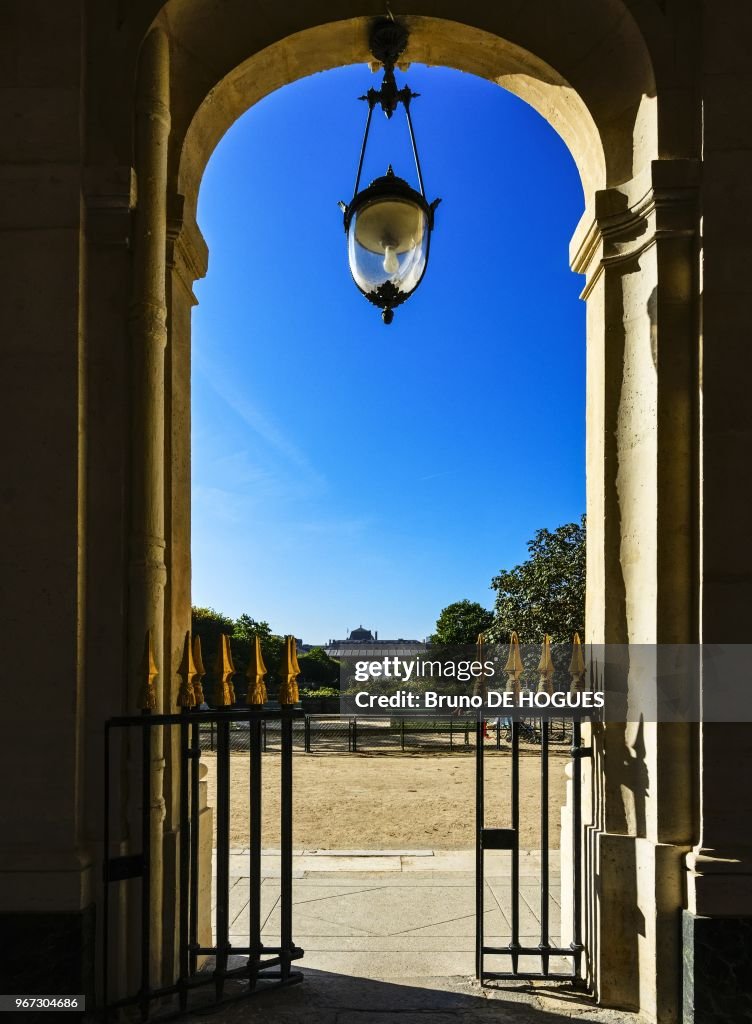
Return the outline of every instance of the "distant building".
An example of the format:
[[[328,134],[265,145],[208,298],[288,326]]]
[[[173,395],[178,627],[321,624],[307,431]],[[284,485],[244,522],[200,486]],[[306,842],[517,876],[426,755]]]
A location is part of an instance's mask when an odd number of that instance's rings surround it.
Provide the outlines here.
[[[331,658],[356,657],[379,658],[392,655],[409,655],[418,654],[426,650],[427,644],[423,641],[400,638],[387,640],[378,640],[378,632],[373,633],[361,625],[349,633],[347,639],[339,640],[331,639],[323,648]]]

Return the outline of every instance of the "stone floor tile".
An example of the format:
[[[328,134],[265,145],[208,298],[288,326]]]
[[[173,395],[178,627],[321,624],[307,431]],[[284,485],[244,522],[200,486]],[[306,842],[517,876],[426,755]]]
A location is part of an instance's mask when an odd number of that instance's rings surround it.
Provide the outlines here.
[[[397,857],[366,856],[338,856],[312,855],[294,858],[294,868],[303,871],[353,872],[368,871],[381,871],[397,872],[401,871],[401,858]]]
[[[474,885],[474,872],[435,871],[426,870],[418,872],[389,871],[389,885],[396,887],[414,888],[422,886],[439,884],[445,886],[461,885],[460,886]],[[378,882],[383,880],[385,873],[376,871],[350,872],[325,872],[305,871],[305,878],[325,884]]]
[[[245,1024],[250,1020],[261,1020],[266,1024],[567,1024],[572,1021],[593,1024],[637,1024],[635,1014],[599,1009],[588,999],[565,984],[555,982],[527,983],[508,981],[490,983],[481,988],[470,975],[405,975],[374,979],[365,975],[354,976],[297,965],[304,975],[303,983],[282,989],[265,990],[261,986],[256,996],[203,1013],[193,1011],[191,1019],[202,1024]]]

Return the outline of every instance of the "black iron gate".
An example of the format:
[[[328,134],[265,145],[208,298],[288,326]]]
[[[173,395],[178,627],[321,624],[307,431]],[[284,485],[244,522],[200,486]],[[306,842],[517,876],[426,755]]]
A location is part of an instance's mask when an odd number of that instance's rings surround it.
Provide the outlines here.
[[[511,774],[509,800],[511,828],[485,827],[484,722],[478,721],[476,729],[476,974],[481,983],[490,979],[580,978],[583,947],[581,932],[582,877],[580,758],[590,755],[590,748],[582,746],[582,725],[576,718],[571,722],[572,738],[570,751],[573,765],[573,793],[570,837],[561,836],[561,843],[570,842],[573,886],[572,919],[568,924],[572,938],[567,946],[552,940],[549,918],[550,898],[549,842],[550,828],[549,816],[550,722],[543,718],[535,725],[534,734],[539,742],[540,770],[539,787],[540,809],[540,861],[538,929],[538,943],[521,933],[520,850],[520,807],[522,798],[520,778],[520,745],[523,722],[511,722]],[[485,851],[509,851],[511,864],[509,875],[510,941],[501,945],[486,945],[484,931],[485,895]],[[485,968],[486,956],[502,957],[509,965],[507,969],[490,971]],[[563,957],[572,964],[568,972],[552,965],[551,960]],[[519,962],[523,958],[536,958],[540,969],[530,971]],[[499,794],[499,807],[506,796]],[[529,923],[523,931],[530,933]]]
[[[105,1015],[120,1007],[138,1006],[143,1021],[158,1009],[159,1015],[186,1010],[192,992],[200,990],[216,1002],[252,994],[263,981],[263,988],[299,982],[303,977],[290,966],[304,954],[292,939],[292,784],[293,722],[303,714],[290,707],[271,711],[249,707],[214,710],[189,709],[177,714],[147,714],[114,718],[105,726],[104,891],[103,896],[102,999]],[[178,805],[177,898],[174,919],[177,933],[176,966],[172,971],[162,957],[155,967],[152,935],[156,901],[151,856],[154,839],[154,767],[161,747],[179,749]],[[262,833],[262,731],[268,718],[280,721],[280,945],[268,946],[261,939]],[[230,855],[231,736],[234,728],[247,729],[249,736],[248,776],[244,783],[250,809],[247,847],[249,887],[247,942],[236,944],[230,940]],[[216,735],[216,796],[215,813],[216,889],[212,941],[202,941],[199,929],[201,821],[199,797],[202,726],[211,723]],[[126,948],[133,952],[135,934],[140,948],[137,969],[140,981],[128,991],[112,996],[112,953],[114,933],[130,932]],[[128,833],[127,853],[119,852],[124,833]]]

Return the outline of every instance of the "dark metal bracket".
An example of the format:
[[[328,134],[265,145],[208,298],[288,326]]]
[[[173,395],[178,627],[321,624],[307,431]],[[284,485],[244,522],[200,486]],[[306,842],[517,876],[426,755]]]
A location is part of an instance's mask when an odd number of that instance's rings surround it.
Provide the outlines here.
[[[111,858],[105,861],[103,867],[104,881],[109,882],[121,881],[143,876],[144,858],[142,854],[135,854]]]
[[[482,828],[480,831],[480,842],[483,850],[512,850],[515,848],[517,833],[515,829],[495,828]]]
[[[393,69],[400,57],[407,47],[409,36],[408,28],[401,22],[396,20],[392,17],[381,17],[371,22],[369,37],[369,47],[374,58],[384,65],[385,69]]]
[[[379,89],[372,88],[358,99],[368,103],[368,113],[361,148],[353,196],[358,193],[373,111],[378,104],[390,120],[400,104],[404,107],[421,195],[425,198],[425,191],[410,110],[411,100],[420,96],[406,85],[398,89],[394,73],[395,63],[407,47],[409,32],[403,24],[391,18],[381,18],[372,23],[369,41],[371,52],[376,60],[383,64],[384,76]],[[340,201],[340,205],[346,215],[348,206]]]

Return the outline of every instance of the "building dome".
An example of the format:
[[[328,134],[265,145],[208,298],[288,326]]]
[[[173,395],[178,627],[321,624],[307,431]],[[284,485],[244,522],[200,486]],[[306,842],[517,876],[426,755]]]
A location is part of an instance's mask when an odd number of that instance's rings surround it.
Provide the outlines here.
[[[353,641],[365,641],[372,642],[374,638],[370,630],[365,629],[361,624],[357,629],[352,630],[349,635],[348,640]]]

